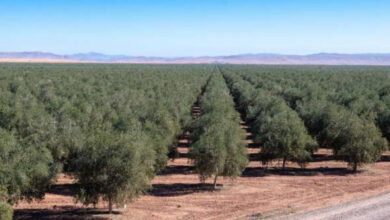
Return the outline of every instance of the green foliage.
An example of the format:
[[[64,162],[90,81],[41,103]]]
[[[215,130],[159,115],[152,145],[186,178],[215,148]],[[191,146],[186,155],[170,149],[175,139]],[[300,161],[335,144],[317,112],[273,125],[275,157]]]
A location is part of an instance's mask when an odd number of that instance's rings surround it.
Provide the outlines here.
[[[287,106],[283,100],[261,89],[255,89],[252,85],[236,75],[225,71],[225,77],[241,107],[241,111],[245,113],[247,119],[250,124],[254,137],[256,141],[262,143],[260,155],[261,160],[265,163],[272,160],[278,159],[282,159],[284,169],[286,160],[294,161],[303,166],[311,159],[311,155],[315,150],[317,145],[315,141],[311,138],[306,129],[303,122],[299,117],[297,113]]]
[[[28,145],[17,139],[12,133],[0,128],[0,188],[3,189],[6,201],[12,204],[23,198],[30,200],[34,198],[42,198],[46,189],[50,186],[53,175],[50,165],[51,165],[53,161],[49,150],[43,147],[32,145]]]
[[[123,204],[132,200],[144,192],[149,188],[149,180],[153,177],[154,151],[146,146],[144,146],[144,142],[138,134],[128,135],[123,134],[118,136],[108,131],[94,131],[89,136],[85,146],[78,154],[77,157],[73,162],[73,166],[77,167],[74,173],[79,182],[78,199],[85,204],[97,204],[100,198],[112,204]]]
[[[190,158],[194,161],[195,167],[200,176],[201,182],[214,175],[214,187],[216,187],[217,176],[226,176],[234,178],[241,174],[248,161],[246,154],[245,141],[245,136],[242,130],[239,126],[239,116],[234,108],[234,103],[230,95],[222,77],[218,72],[211,77],[201,100],[201,108],[203,112],[202,116],[193,123],[192,130],[192,135],[193,143],[189,152]]]
[[[190,156],[194,161],[194,165],[196,169],[199,174],[201,181],[205,181],[205,180],[213,175],[217,176],[221,175],[224,169],[224,164],[227,154],[225,150],[224,141],[225,136],[223,132],[215,125],[211,125],[211,126],[203,128],[204,130],[199,138],[194,143],[191,147]]]
[[[383,151],[387,149],[387,141],[382,137],[380,132],[373,122],[362,120],[352,113],[335,107],[330,107],[325,111],[324,120],[325,128],[321,131],[320,136],[334,150],[335,154],[343,157],[353,168],[356,172],[357,167],[363,164],[376,162],[381,156]]]
[[[274,115],[260,115],[255,122],[256,125],[254,129],[258,128],[259,129],[256,133],[256,137],[263,144],[261,150],[261,158],[265,163],[270,159],[283,159],[283,161],[289,160],[297,163],[303,166],[311,159],[311,155],[316,144],[314,140],[309,135],[303,123],[295,112],[286,110],[275,113]]]
[[[244,104],[242,110],[246,113],[247,119],[254,127],[258,137],[265,130],[260,130],[261,127],[270,127],[269,138],[266,142],[260,138],[266,148],[270,139],[274,140],[286,135],[278,135],[278,138],[271,135],[293,133],[289,128],[299,126],[299,119],[292,120],[294,113],[290,114],[286,113],[281,115],[277,118],[278,112],[287,112],[280,98],[284,100],[290,108],[296,111],[312,137],[316,139],[321,147],[333,148],[335,154],[349,163],[355,169],[360,165],[377,161],[388,143],[380,136],[390,137],[389,121],[390,109],[389,87],[390,79],[390,67],[353,67],[293,66],[247,66],[226,66],[222,69],[231,88],[236,93],[235,97]],[[271,153],[264,156],[275,157]],[[315,148],[309,147],[311,153]],[[255,119],[258,114],[263,114]],[[257,91],[258,97],[254,95]],[[252,86],[252,89],[245,88]]]
[[[4,187],[6,186],[0,186],[0,219],[3,220],[3,219],[8,220],[12,220],[13,216],[13,210],[12,205],[8,204],[7,201],[8,200],[7,189]]]
[[[78,197],[84,204],[96,204],[100,198],[116,205],[130,201],[147,190],[152,177],[164,168],[169,157],[175,155],[177,137],[183,133],[183,128],[191,127],[193,140],[190,155],[202,180],[212,176],[227,176],[233,178],[241,174],[247,162],[243,130],[239,126],[239,117],[234,107],[233,96],[238,109],[249,123],[255,138],[262,143],[261,156],[264,163],[274,159],[291,160],[304,166],[310,159],[317,146],[332,148],[337,156],[341,157],[355,168],[363,164],[377,161],[388,143],[382,137],[390,138],[390,67],[259,66],[245,65],[151,65],[51,64],[0,64],[0,189],[3,203],[13,204],[22,199],[41,199],[59,172],[67,172],[76,176],[80,187]],[[208,80],[203,97],[200,101],[203,112],[202,116],[193,123],[191,117],[191,108]]]
[[[11,205],[5,203],[1,203],[0,201],[0,219],[3,220],[12,220],[13,218],[13,210]]]
[[[106,198],[114,197],[112,202],[119,203],[128,201],[146,190],[151,177],[165,167],[168,158],[167,154],[171,151],[177,138],[191,121],[191,108],[212,70],[212,66],[184,65],[125,65],[77,64],[73,65],[51,64],[0,64],[0,131],[7,134],[0,137],[1,164],[0,171],[0,184],[6,188],[9,202],[16,202],[22,198],[42,198],[45,191],[58,173],[64,171],[79,177],[79,184],[85,188],[79,199],[86,203],[94,203],[98,197]],[[123,178],[112,176],[113,184],[125,187],[116,192],[111,188],[105,188],[99,184],[89,192],[85,186],[89,182],[97,182],[88,178],[86,167],[90,168],[114,166],[123,167],[112,162],[119,159],[128,162],[122,166],[139,167],[139,171],[129,171],[123,174]],[[121,152],[118,146],[124,147],[122,154],[130,158],[118,157],[115,154]],[[103,160],[101,164],[89,159],[94,157]],[[147,164],[138,165],[140,156]],[[107,180],[99,179],[101,184],[105,184]],[[82,162],[83,166],[79,166],[77,162]],[[100,140],[98,134],[104,136]],[[104,154],[111,155],[107,159]],[[126,139],[130,143],[123,143]],[[110,154],[111,147],[114,154]],[[129,188],[133,183],[134,187]]]

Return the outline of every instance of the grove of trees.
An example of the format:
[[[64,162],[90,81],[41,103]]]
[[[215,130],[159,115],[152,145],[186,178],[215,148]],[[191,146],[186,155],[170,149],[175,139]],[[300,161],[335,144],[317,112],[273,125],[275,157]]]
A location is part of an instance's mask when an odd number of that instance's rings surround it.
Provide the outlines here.
[[[12,206],[21,200],[41,199],[60,173],[72,175],[76,181],[76,199],[86,205],[95,205],[102,200],[107,201],[110,213],[115,205],[121,205],[133,200],[150,189],[153,177],[165,168],[170,155],[174,157],[178,138],[187,129],[192,133],[189,156],[201,181],[212,177],[216,186],[218,177],[234,178],[241,175],[248,162],[244,130],[240,128],[240,112],[250,127],[255,140],[260,143],[259,159],[265,164],[274,161],[282,161],[283,170],[289,160],[303,167],[312,160],[313,153],[320,147],[332,149],[335,156],[348,163],[355,171],[362,165],[379,160],[390,139],[390,67],[265,66],[247,65],[163,65],[87,64],[0,64],[0,219],[12,219]],[[191,107],[198,101],[203,112],[196,120],[191,117]]]
[[[225,72],[225,78],[232,90],[233,94],[236,98],[242,112],[246,115],[246,119],[251,127],[255,141],[262,142],[260,157],[264,164],[270,161],[282,159],[283,163],[282,167],[284,168],[287,160],[293,161],[303,166],[311,159],[311,155],[316,148],[317,144],[311,137],[305,127],[303,122],[295,111],[288,106],[284,100],[261,89],[256,89],[248,82],[244,80],[239,76],[233,73],[229,73]]]
[[[334,154],[346,161],[352,166],[355,172],[360,165],[377,161],[380,157],[383,151],[387,149],[387,141],[384,137],[388,137],[386,127],[389,113],[389,104],[383,97],[387,96],[386,90],[390,82],[390,69],[386,67],[334,67],[312,66],[301,67],[297,66],[283,66],[262,67],[246,65],[248,66],[224,66],[223,71],[232,89],[237,91],[236,97],[243,100],[243,110],[247,109],[247,117],[250,122],[258,113],[253,114],[256,104],[276,96],[280,101],[271,101],[272,105],[277,102],[286,103],[290,109],[297,113],[297,122],[292,123],[297,127],[301,118],[308,132],[317,143],[313,143],[308,146],[317,146],[333,149]],[[254,133],[258,132],[266,134],[257,128],[265,125],[261,120],[253,125]],[[295,128],[285,132],[283,136],[294,135],[293,130],[305,130]],[[314,147],[308,147],[309,151],[313,152]],[[300,140],[309,140],[303,136]],[[301,154],[303,159],[308,154]],[[242,87],[235,84],[246,84]],[[273,114],[278,110],[272,110]],[[269,145],[265,141],[264,146]]]
[[[21,199],[41,199],[61,171],[74,176],[77,181],[77,199],[85,204],[95,204],[101,199],[109,202],[110,212],[113,204],[120,204],[130,201],[150,188],[150,181],[154,175],[165,167],[169,152],[173,150],[177,138],[191,122],[191,107],[197,98],[214,68],[208,66],[184,65],[90,65],[33,64],[0,64],[0,201],[13,205]]]

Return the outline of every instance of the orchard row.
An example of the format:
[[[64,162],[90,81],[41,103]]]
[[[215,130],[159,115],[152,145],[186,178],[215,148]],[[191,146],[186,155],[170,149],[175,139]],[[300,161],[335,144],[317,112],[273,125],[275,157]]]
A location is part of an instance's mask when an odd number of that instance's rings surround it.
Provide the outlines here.
[[[289,160],[297,162],[303,166],[311,160],[311,156],[318,147],[331,148],[336,156],[346,161],[352,166],[355,172],[361,164],[376,162],[387,148],[387,141],[385,137],[389,138],[390,114],[390,67],[334,67],[312,66],[305,67],[293,66],[275,66],[271,67],[245,66],[223,66],[222,69],[242,112],[246,115],[246,119],[250,124],[256,140],[262,143],[260,157],[264,163],[276,159]]]
[[[170,151],[174,150],[177,137],[183,133],[183,128],[188,127],[192,120],[191,108],[214,69],[210,66],[158,65],[83,65],[1,64],[0,72],[0,202],[15,203],[22,199],[42,198],[59,173],[64,172],[74,176],[77,181],[77,199],[85,204],[96,204],[101,199],[108,201],[111,209],[113,204],[126,203],[149,189],[152,177],[165,167]]]
[[[304,166],[312,160],[313,153],[320,147],[331,148],[336,156],[347,162],[356,170],[360,165],[377,161],[387,146],[386,138],[390,138],[390,67],[323,67],[204,65],[118,65],[96,64],[0,64],[0,204],[13,204],[22,199],[42,198],[59,173],[66,173],[76,178],[77,200],[85,204],[96,204],[102,199],[108,202],[111,211],[113,205],[126,203],[149,190],[152,178],[164,169],[170,155],[174,157],[178,138],[185,131],[190,131],[191,141],[189,156],[202,182],[213,176],[215,185],[219,176],[234,178],[241,175],[248,162],[245,140],[245,133],[240,127],[239,111],[250,127],[255,139],[261,146],[259,157],[264,164],[274,160],[282,160],[284,168],[287,161],[292,161]],[[191,119],[191,106],[198,101],[203,112],[199,118]]]

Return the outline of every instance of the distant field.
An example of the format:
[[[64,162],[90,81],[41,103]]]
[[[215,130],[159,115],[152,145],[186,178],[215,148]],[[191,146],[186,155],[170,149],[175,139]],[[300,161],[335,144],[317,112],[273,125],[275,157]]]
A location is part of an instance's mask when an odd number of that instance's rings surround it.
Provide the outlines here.
[[[390,168],[388,146],[390,135],[390,67],[369,66],[269,66],[247,65],[195,65],[91,64],[29,64],[5,63],[0,65],[0,201],[14,206],[16,219],[53,219],[63,216],[78,219],[95,216],[108,217],[106,207],[118,219],[216,219],[276,216],[308,210],[390,190],[388,179]],[[90,207],[86,211],[81,204]],[[34,200],[45,198],[41,202]]]

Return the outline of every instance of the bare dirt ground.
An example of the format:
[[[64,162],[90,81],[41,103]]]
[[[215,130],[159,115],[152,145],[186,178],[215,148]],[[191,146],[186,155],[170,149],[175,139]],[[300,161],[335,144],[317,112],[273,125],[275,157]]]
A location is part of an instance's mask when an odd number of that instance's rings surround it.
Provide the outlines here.
[[[148,194],[128,205],[126,209],[120,208],[121,214],[110,216],[114,219],[226,219],[247,218],[254,219],[302,212],[382,193],[390,190],[390,162],[380,162],[365,168],[363,172],[356,174],[349,173],[345,163],[332,161],[318,162],[311,163],[306,170],[302,171],[292,168],[285,172],[271,169],[267,172],[264,172],[258,162],[251,162],[243,177],[238,178],[234,182],[228,179],[220,179],[219,184],[223,185],[219,191],[213,192],[210,185],[200,185],[198,177],[187,168],[187,159],[182,158],[175,161],[178,171],[173,174],[168,173],[154,177],[154,189]],[[53,190],[47,194],[44,200],[40,202],[27,203],[23,202],[16,206],[16,219],[30,219],[34,217],[38,219],[75,219],[109,217],[104,210],[105,206],[102,203],[96,211],[91,210],[83,211],[81,204],[75,204],[68,186],[72,181],[69,177],[61,176]],[[295,167],[292,163],[289,167]]]
[[[334,206],[324,208],[313,211],[307,213],[301,214],[285,217],[280,218],[280,220],[341,220],[368,220],[372,219],[379,220],[386,220],[390,219],[390,193],[389,192],[363,199],[357,200]]]
[[[146,195],[141,197],[124,208],[118,208],[116,214],[107,215],[104,203],[100,204],[97,209],[83,209],[82,204],[75,204],[71,193],[72,179],[63,175],[58,179],[57,183],[42,201],[30,203],[22,202],[16,206],[15,219],[98,219],[103,218],[122,219],[253,219],[274,218],[285,215],[313,210],[322,207],[339,204],[353,200],[390,191],[390,152],[386,153],[380,162],[361,168],[359,173],[352,173],[346,163],[333,160],[329,150],[321,149],[315,154],[314,161],[304,169],[300,169],[296,164],[289,163],[287,170],[281,172],[279,163],[270,164],[266,171],[255,155],[259,150],[251,139],[251,135],[248,131],[248,154],[251,161],[241,177],[234,180],[220,178],[218,181],[219,189],[212,192],[211,179],[204,184],[200,184],[199,180],[186,156],[188,149],[188,133],[179,142],[180,158],[169,162],[166,170],[155,177],[152,183],[154,188]],[[245,130],[247,127],[243,122],[242,126]]]

